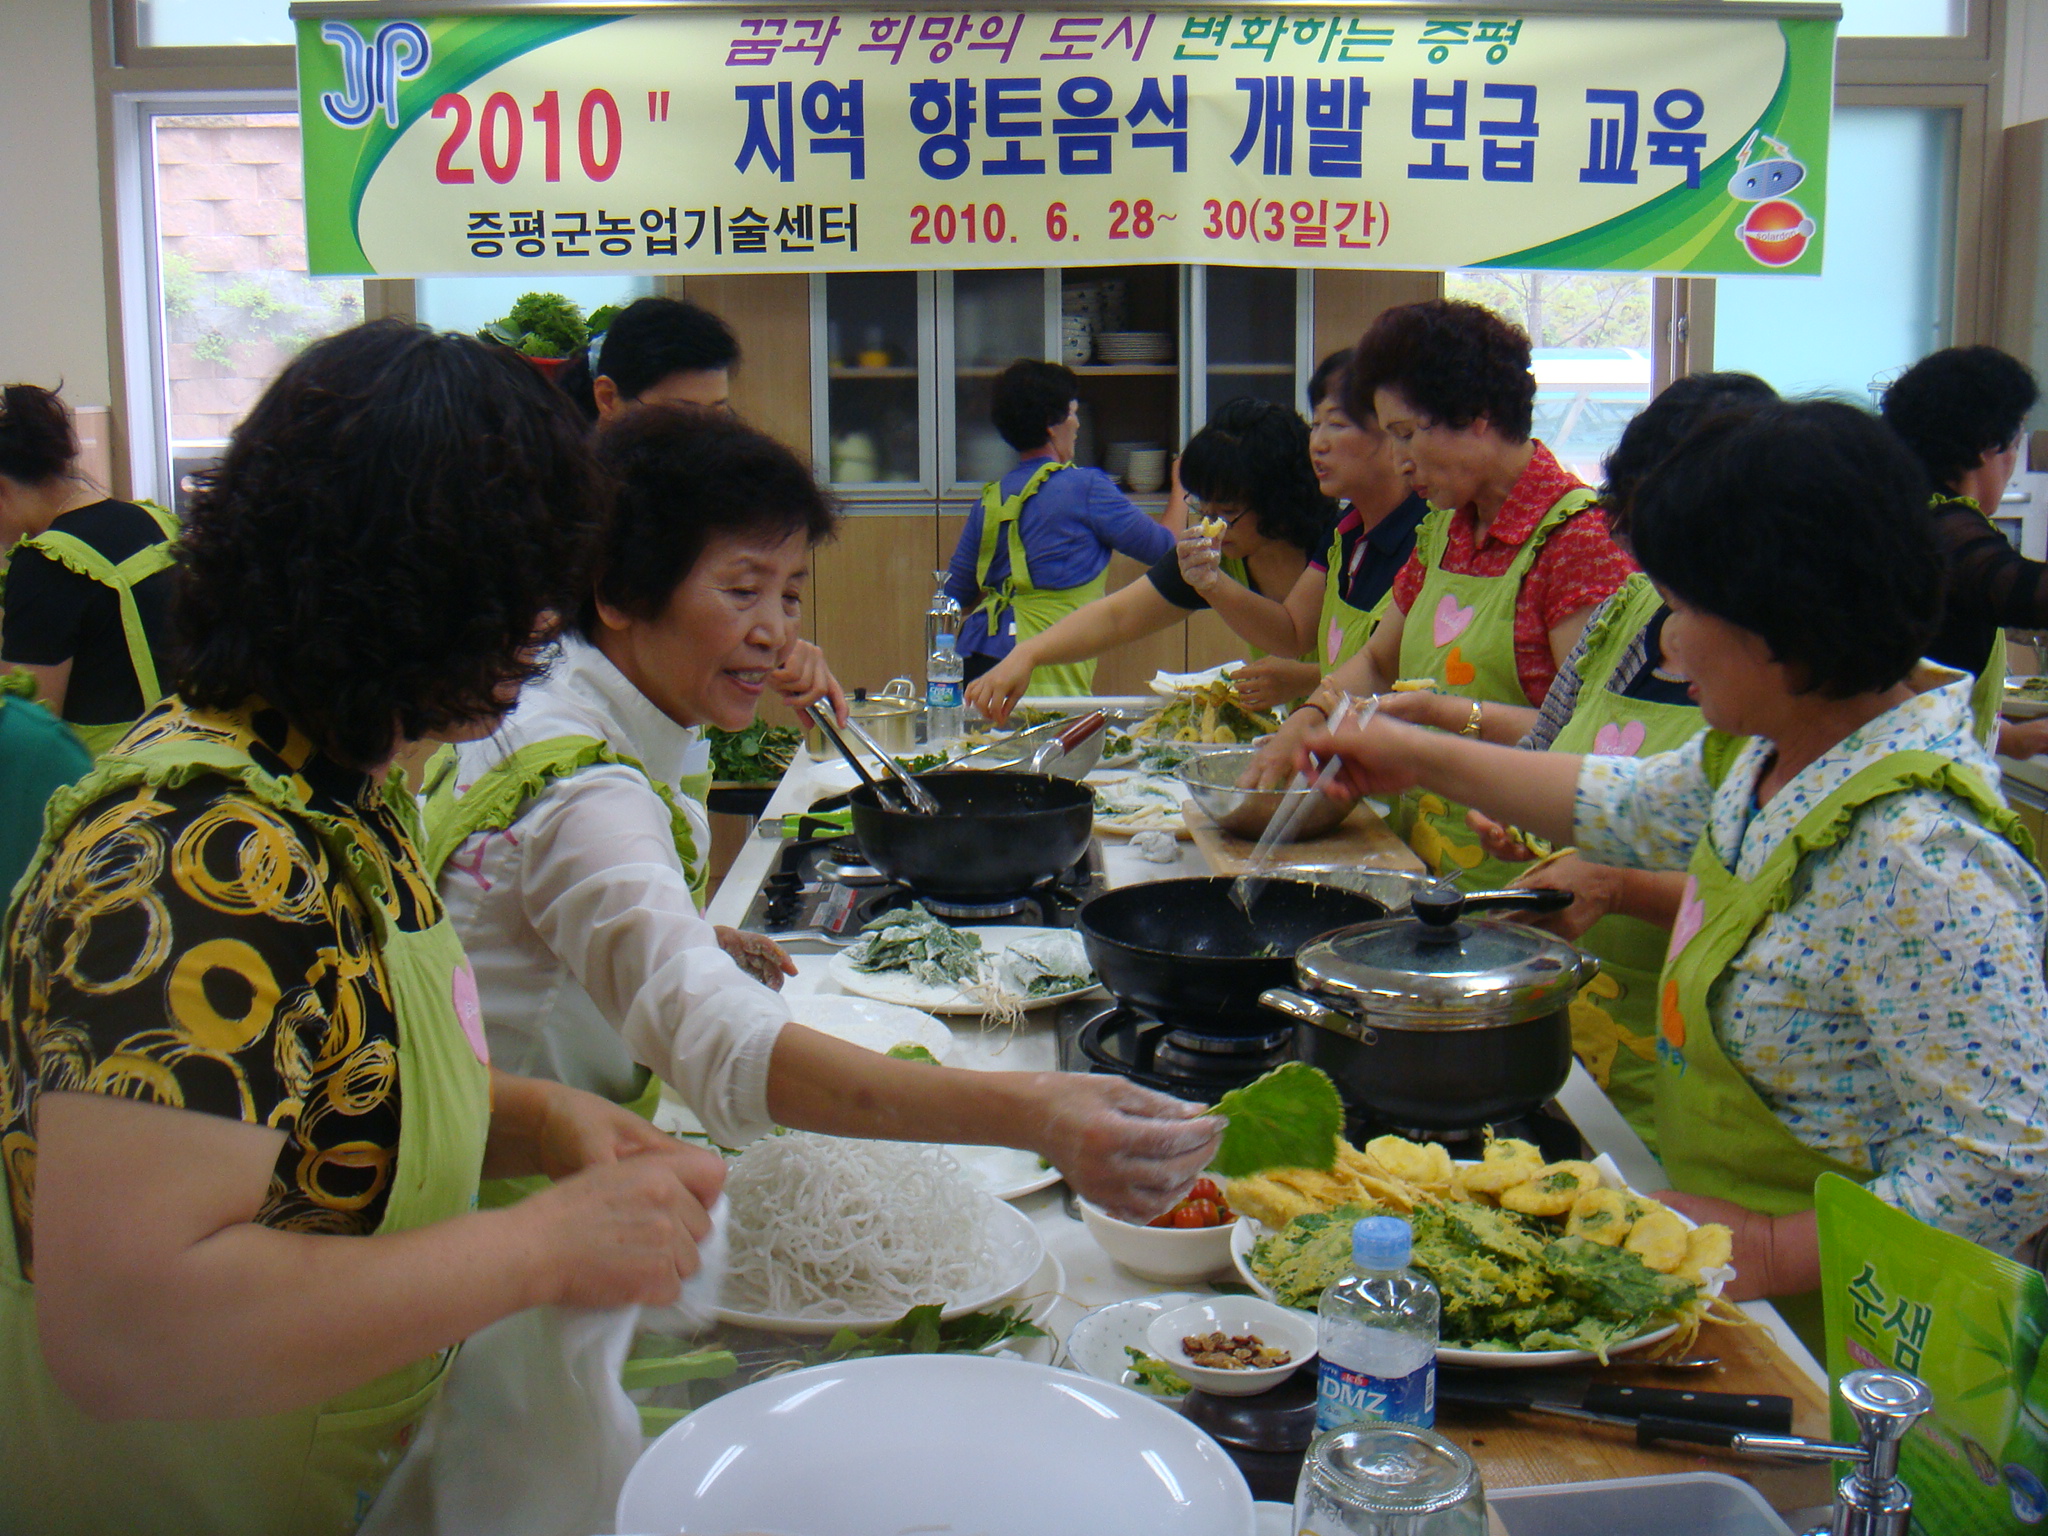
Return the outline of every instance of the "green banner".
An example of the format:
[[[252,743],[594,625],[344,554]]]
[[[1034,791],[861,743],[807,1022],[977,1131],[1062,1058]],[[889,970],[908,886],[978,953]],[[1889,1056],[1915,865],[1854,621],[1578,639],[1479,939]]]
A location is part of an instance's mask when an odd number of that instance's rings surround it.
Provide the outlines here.
[[[1408,269],[1486,266],[1735,274],[1820,273],[1835,24],[1829,19],[1742,14],[1520,15],[1513,11],[839,11],[760,7],[601,14],[297,21],[310,265],[316,275],[840,271],[1173,262]]]

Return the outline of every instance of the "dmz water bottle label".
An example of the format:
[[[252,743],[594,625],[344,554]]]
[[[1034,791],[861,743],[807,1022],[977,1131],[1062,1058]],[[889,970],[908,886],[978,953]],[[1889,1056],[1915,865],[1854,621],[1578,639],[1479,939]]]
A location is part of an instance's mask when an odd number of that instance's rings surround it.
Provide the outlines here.
[[[960,708],[963,704],[963,686],[959,681],[931,681],[927,688],[927,708],[934,709]]]
[[[1316,1426],[1318,1432],[1358,1422],[1392,1422],[1427,1427],[1434,1423],[1435,1360],[1431,1359],[1406,1376],[1395,1378],[1376,1377],[1344,1367],[1323,1356],[1318,1363],[1317,1409]]]

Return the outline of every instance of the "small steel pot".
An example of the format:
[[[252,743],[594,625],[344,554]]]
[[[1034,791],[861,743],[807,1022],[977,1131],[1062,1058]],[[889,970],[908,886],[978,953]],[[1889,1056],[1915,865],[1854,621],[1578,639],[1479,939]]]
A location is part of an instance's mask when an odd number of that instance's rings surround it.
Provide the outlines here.
[[[917,696],[915,686],[909,678],[896,678],[875,694],[865,695],[858,691],[849,702],[849,715],[865,727],[883,749],[896,756],[914,756],[919,750],[918,736],[924,708]],[[805,733],[806,748],[813,759],[839,761],[837,750],[818,727],[812,724]],[[870,756],[863,747],[856,744],[856,750]]]
[[[1469,1129],[1535,1111],[1564,1085],[1572,1060],[1568,1007],[1573,997],[1598,971],[1597,961],[1560,940],[1519,923],[1494,920],[1461,921],[1463,914],[1476,909],[1552,909],[1570,904],[1569,893],[1541,890],[1464,894],[1439,886],[1411,898],[1412,917],[1354,925],[1305,946],[1296,957],[1296,988],[1268,988],[1259,1002],[1295,1021],[1297,1054],[1331,1075],[1344,1098],[1396,1126],[1432,1130]]]

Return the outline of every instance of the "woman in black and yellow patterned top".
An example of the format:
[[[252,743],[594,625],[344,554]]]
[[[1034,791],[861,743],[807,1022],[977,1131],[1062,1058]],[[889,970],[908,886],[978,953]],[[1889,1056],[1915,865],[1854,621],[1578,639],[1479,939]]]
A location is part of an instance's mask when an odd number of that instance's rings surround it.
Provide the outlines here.
[[[723,1168],[596,1096],[490,1070],[473,975],[422,867],[417,808],[389,763],[406,742],[487,730],[528,672],[536,629],[575,595],[605,495],[576,421],[526,363],[473,342],[384,321],[317,343],[289,366],[241,427],[185,524],[173,613],[178,692],[136,724],[83,782],[59,792],[0,949],[0,1148],[11,1219],[0,1220],[0,1394],[9,1418],[0,1471],[0,1532],[335,1536],[355,1529],[439,1388],[453,1343],[528,1306],[669,1302],[692,1271]],[[507,1210],[475,1211],[479,1176],[548,1173],[554,1187]]]

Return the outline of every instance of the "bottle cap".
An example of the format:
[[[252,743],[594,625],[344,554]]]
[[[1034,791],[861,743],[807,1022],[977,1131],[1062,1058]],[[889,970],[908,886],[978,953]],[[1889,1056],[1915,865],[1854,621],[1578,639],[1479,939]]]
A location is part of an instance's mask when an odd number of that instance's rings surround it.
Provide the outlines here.
[[[1408,1222],[1398,1217],[1377,1216],[1360,1219],[1353,1228],[1352,1246],[1354,1263],[1358,1268],[1383,1271],[1406,1268],[1412,1255],[1412,1232]]]

